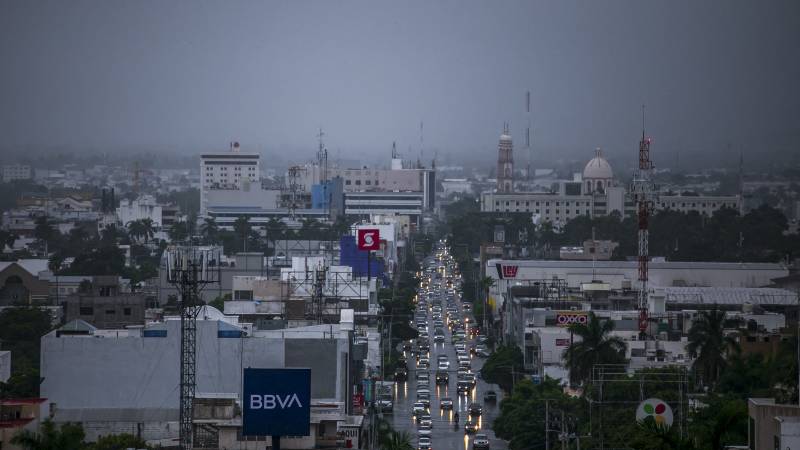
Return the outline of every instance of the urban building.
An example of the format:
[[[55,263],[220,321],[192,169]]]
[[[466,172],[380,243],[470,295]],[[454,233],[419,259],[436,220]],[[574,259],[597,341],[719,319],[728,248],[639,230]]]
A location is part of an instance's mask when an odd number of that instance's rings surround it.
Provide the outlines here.
[[[575,175],[572,180],[557,180],[553,183],[555,187],[548,192],[517,192],[501,190],[487,191],[481,194],[481,211],[486,212],[511,213],[525,213],[533,216],[537,222],[550,222],[557,226],[562,226],[571,219],[584,215],[591,217],[607,216],[615,212],[622,216],[636,214],[636,206],[631,195],[615,182],[613,170],[598,148],[595,156],[586,165],[582,173]],[[655,205],[656,211],[671,210],[685,213],[695,211],[705,216],[710,216],[719,209],[728,208],[741,211],[741,196],[719,196],[661,193]]]
[[[2,166],[2,182],[9,182],[21,180],[27,180],[32,179],[32,171],[30,165],[14,164],[6,164]]]
[[[47,399],[41,398],[8,398],[6,399],[0,399],[0,447],[4,450],[25,450],[26,447],[19,446],[11,443],[14,437],[23,431],[36,432],[39,428],[42,416],[41,407]]]
[[[768,449],[789,449],[800,448],[800,406],[792,404],[777,404],[773,398],[749,398],[748,403],[748,447],[753,450]]]
[[[138,329],[116,330],[99,330],[90,326],[66,326],[48,333],[41,340],[42,396],[46,398],[43,409],[50,412],[55,423],[75,422],[83,424],[89,442],[110,433],[131,433],[151,442],[167,442],[177,437],[180,368],[178,354],[180,346],[180,320],[176,317]],[[246,367],[282,368],[287,367],[307,367],[311,369],[311,424],[308,437],[283,437],[281,447],[292,449],[318,448],[320,441],[331,439],[340,425],[353,423],[350,413],[354,385],[360,381],[360,371],[351,370],[367,352],[352,343],[352,336],[337,325],[325,325],[268,331],[256,329],[206,306],[199,314],[197,324],[197,388],[195,432],[209,433],[200,440],[235,439],[234,448],[263,448],[263,441],[250,447],[240,433],[241,417],[231,411],[241,409],[242,369]],[[203,427],[205,420],[229,419],[227,426],[237,433],[229,434],[213,427]],[[213,397],[234,408],[212,414],[209,410]]]
[[[120,278],[116,276],[95,276],[81,286],[78,291],[69,295],[63,300],[65,320],[69,322],[80,319],[87,322],[100,329],[124,328],[128,326],[143,325],[145,321],[146,295],[139,293],[124,292],[120,282]]]
[[[153,196],[149,195],[143,195],[134,200],[130,200],[124,199],[120,200],[119,205],[116,209],[117,218],[120,225],[125,227],[130,223],[137,220],[150,219],[155,227],[160,227],[163,225],[162,206],[158,204]]]
[[[209,193],[216,190],[231,191],[241,191],[246,181],[255,186],[260,186],[260,155],[256,153],[245,153],[240,151],[240,146],[238,142],[232,144],[229,152],[207,153],[200,156],[200,217],[206,217],[209,204]]]
[[[19,304],[34,305],[43,305],[48,303],[50,291],[50,283],[44,277],[48,268],[48,259],[23,259],[12,262],[0,262],[0,306],[11,306]]]

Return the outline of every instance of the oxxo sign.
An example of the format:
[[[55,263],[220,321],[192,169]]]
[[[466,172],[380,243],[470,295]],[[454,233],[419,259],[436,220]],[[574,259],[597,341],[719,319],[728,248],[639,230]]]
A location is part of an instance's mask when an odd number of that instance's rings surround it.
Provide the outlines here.
[[[575,324],[588,324],[588,314],[584,312],[564,311],[561,312],[557,312],[556,317],[556,321],[558,326],[566,327]]]
[[[378,250],[380,249],[380,233],[379,229],[359,229],[357,233],[357,237],[358,249],[367,251]]]
[[[263,369],[245,368],[244,372],[243,389],[243,425],[242,434],[246,436],[309,436],[310,416],[310,369]]]

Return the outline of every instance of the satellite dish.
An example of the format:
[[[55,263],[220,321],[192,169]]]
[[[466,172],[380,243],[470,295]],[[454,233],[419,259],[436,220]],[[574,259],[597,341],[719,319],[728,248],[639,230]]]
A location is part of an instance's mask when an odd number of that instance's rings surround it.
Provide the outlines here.
[[[667,403],[660,399],[656,398],[649,398],[639,404],[636,411],[636,417],[637,423],[641,423],[647,420],[653,420],[656,425],[668,428],[673,424],[674,415],[671,408]]]

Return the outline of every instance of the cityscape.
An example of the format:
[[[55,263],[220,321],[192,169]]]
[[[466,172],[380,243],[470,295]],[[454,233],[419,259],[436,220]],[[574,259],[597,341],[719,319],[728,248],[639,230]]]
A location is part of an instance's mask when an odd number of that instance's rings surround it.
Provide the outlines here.
[[[800,5],[795,2],[687,1],[355,2],[189,2],[34,2],[0,1],[0,94],[0,343],[0,450],[298,450],[800,449]]]

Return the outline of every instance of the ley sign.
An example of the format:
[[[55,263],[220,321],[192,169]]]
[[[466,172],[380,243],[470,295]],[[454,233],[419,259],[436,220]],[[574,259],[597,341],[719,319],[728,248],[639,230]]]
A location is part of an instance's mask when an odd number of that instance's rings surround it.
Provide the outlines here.
[[[263,369],[245,368],[244,372],[243,389],[243,425],[242,434],[246,436],[309,436],[310,416],[310,369]]]
[[[380,234],[379,229],[358,229],[357,235],[358,249],[367,251],[378,250],[380,249]]]

